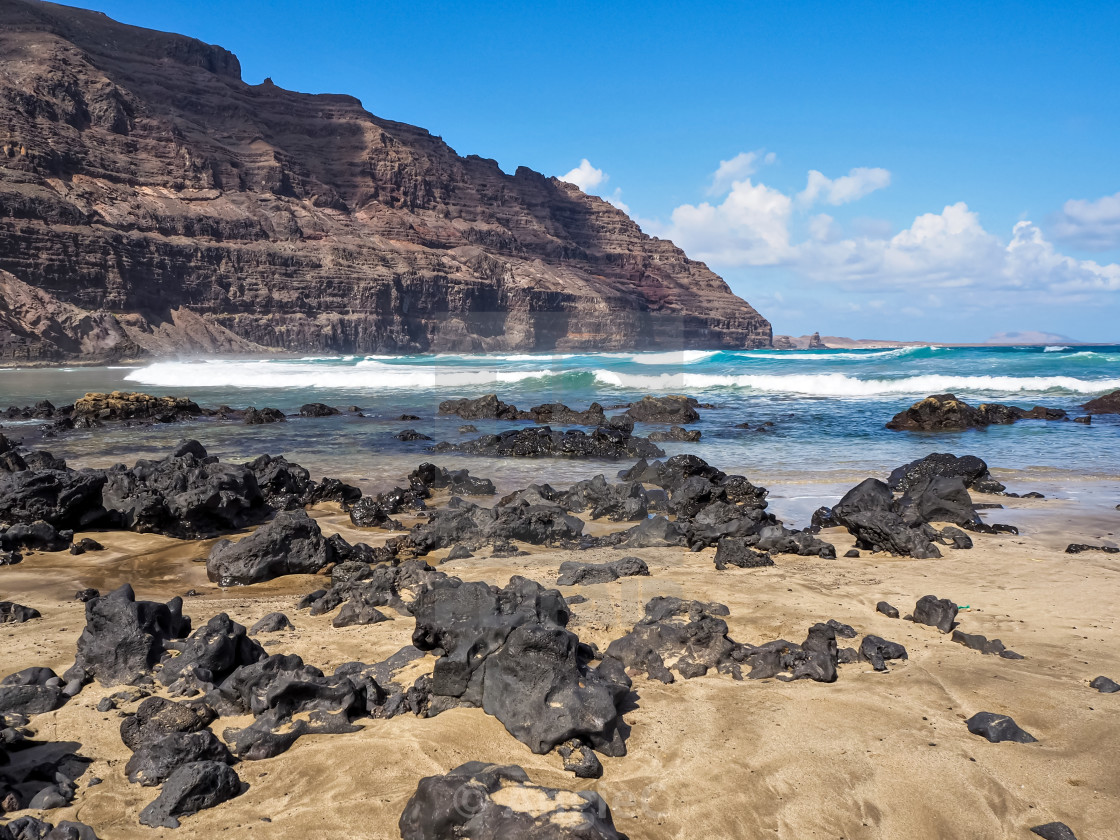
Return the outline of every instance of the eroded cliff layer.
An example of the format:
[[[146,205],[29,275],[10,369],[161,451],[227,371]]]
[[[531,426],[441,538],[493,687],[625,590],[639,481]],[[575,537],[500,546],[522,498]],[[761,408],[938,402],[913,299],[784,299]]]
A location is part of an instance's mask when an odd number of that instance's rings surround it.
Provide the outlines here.
[[[305,351],[390,352],[770,346],[771,325],[710,270],[667,241],[647,237],[624,213],[570,185],[522,167],[510,177],[493,160],[459,156],[440,139],[419,128],[374,117],[350,96],[299,94],[265,83],[246,85],[234,54],[190,38],[122,25],[98,13],[27,0],[0,0],[0,268],[60,303],[89,311],[141,319],[158,332],[176,311],[193,313],[217,331],[255,346]]]

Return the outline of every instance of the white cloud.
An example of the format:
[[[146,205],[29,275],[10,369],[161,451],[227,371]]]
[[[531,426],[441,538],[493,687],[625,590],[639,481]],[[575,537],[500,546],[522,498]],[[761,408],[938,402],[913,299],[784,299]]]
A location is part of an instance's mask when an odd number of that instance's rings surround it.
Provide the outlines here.
[[[1066,201],[1060,214],[1055,218],[1052,228],[1055,237],[1072,245],[1090,250],[1108,250],[1120,248],[1120,191],[1115,194],[1094,200],[1073,199]]]
[[[808,241],[799,245],[794,265],[810,278],[862,288],[873,286],[883,288],[918,281],[924,286],[956,287],[965,286],[999,271],[1003,247],[998,239],[984,231],[976,214],[962,202],[945,207],[940,214],[926,213],[916,218],[911,226],[888,239],[850,238],[829,242]]]
[[[789,224],[792,211],[792,200],[781,192],[762,184],[753,184],[750,178],[734,182],[727,197],[720,204],[681,205],[673,211],[669,226],[644,223],[654,233],[671,239],[696,258],[723,265],[768,265],[779,264],[793,257],[789,242]]]
[[[879,168],[858,168],[835,180],[810,171],[806,190],[795,197],[745,176],[735,178],[722,202],[678,205],[668,223],[642,222],[647,231],[672,240],[693,257],[711,263],[717,271],[742,266],[782,266],[809,280],[858,292],[922,294],[925,306],[936,307],[948,301],[959,302],[961,293],[973,294],[976,301],[993,292],[1030,293],[1032,300],[1071,301],[1120,290],[1120,265],[1081,260],[1060,253],[1035,224],[1021,220],[1006,239],[985,230],[977,213],[962,201],[945,206],[941,211],[921,214],[906,228],[893,235],[882,220],[856,220],[847,236],[829,213],[805,215],[811,205],[821,202],[836,205],[850,202],[888,185],[891,173]],[[714,184],[755,164],[748,154],[722,163],[712,179]],[[799,241],[792,231],[804,229],[808,234]],[[934,295],[937,289],[952,290],[953,295]],[[1107,218],[1107,205],[1096,217]]]
[[[583,158],[578,166],[564,175],[560,176],[560,180],[574,184],[586,193],[591,194],[594,189],[604,184],[610,178],[600,169],[593,167],[587,158]]]
[[[820,242],[829,242],[838,240],[841,236],[841,232],[833,217],[827,214],[821,213],[810,218],[809,223],[809,233],[811,238]]]
[[[811,170],[808,174],[806,189],[797,195],[797,200],[807,206],[810,206],[820,201],[836,206],[858,200],[875,191],[889,186],[891,178],[890,172],[882,168],[857,167],[850,170],[849,174],[832,180],[817,170]]]
[[[1028,220],[1015,224],[1011,240],[1006,250],[1005,274],[1012,285],[1039,288],[1058,293],[1111,292],[1120,290],[1120,264],[1101,265],[1091,260],[1080,260],[1057,252],[1052,244],[1045,239],[1040,229]]]
[[[776,153],[760,151],[742,152],[729,160],[721,161],[716,171],[713,175],[707,194],[711,196],[720,196],[729,191],[735,183],[756,173],[759,163],[767,165],[773,164],[776,160]]]

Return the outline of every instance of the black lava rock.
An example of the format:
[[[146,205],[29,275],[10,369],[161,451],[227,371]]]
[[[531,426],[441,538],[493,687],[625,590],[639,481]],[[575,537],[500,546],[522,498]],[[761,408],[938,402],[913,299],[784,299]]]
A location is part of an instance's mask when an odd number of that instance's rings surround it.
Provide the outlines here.
[[[987,712],[980,712],[965,721],[969,732],[983,737],[993,743],[1008,741],[1020,743],[1033,743],[1038,740],[1019,727],[1011,717]]]
[[[624,840],[624,836],[615,829],[608,805],[593,791],[568,792],[533,785],[521,767],[469,762],[443,775],[423,778],[400,816],[399,827],[402,840],[452,840],[456,838],[539,840]],[[492,797],[500,791],[509,792],[498,803]]]
[[[1078,840],[1073,832],[1066,824],[1059,822],[1052,822],[1030,828],[1031,832],[1047,840]]]
[[[208,578],[221,586],[244,585],[264,581],[288,574],[313,574],[338,559],[333,545],[323,537],[318,524],[302,510],[279,512],[274,519],[247,537],[235,543],[223,540],[214,545],[207,561]]]
[[[248,631],[248,635],[253,636],[262,633],[270,633],[296,629],[285,614],[281,612],[273,612],[266,615],[252,626]]]
[[[958,605],[948,599],[938,599],[932,595],[925,595],[916,604],[912,619],[916,623],[935,627],[943,633],[950,633],[956,625],[956,619],[959,613]]]
[[[140,822],[151,827],[179,828],[179,817],[188,816],[236,797],[243,791],[243,785],[235,771],[225,763],[214,761],[200,761],[186,764],[176,768],[165,783],[159,797],[141,811]]]
[[[876,606],[876,610],[890,618],[898,619],[900,614],[897,608],[885,601],[879,601]]]
[[[1090,687],[1095,689],[1102,693],[1108,693],[1108,694],[1120,692],[1120,684],[1104,676],[1098,676],[1089,683]]]

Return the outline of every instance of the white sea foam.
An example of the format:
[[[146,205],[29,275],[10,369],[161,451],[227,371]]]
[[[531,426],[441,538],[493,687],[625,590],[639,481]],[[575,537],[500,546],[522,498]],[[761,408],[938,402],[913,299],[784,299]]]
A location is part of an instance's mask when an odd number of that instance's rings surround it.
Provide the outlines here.
[[[1068,346],[1053,345],[1055,346],[1047,346],[1044,348],[1044,352],[1059,352],[1072,349]]]
[[[671,365],[690,364],[708,360],[722,351],[680,350],[676,351],[653,353],[641,353],[630,356],[630,360],[638,364],[649,365]]]
[[[1064,376],[1042,377],[923,375],[886,379],[862,379],[837,373],[776,375],[754,374],[730,375],[695,374],[630,375],[602,369],[593,372],[597,381],[610,386],[649,391],[686,391],[716,388],[739,388],[762,392],[838,397],[865,397],[894,394],[922,395],[952,391],[992,393],[1032,393],[1063,392],[1083,394],[1093,394],[1120,388],[1120,379],[1088,380]]]
[[[830,352],[810,351],[747,351],[735,353],[736,357],[759,358],[780,361],[806,361],[835,360],[839,359],[856,362],[869,359],[900,358],[924,352],[932,353],[952,348],[929,346],[912,346],[873,351],[855,349]]]
[[[483,365],[495,362],[530,362],[544,364],[554,361],[575,358],[577,354],[534,354],[530,353],[494,355],[488,354],[464,354],[444,353],[434,355],[430,358],[438,360],[447,360],[452,359],[465,362],[473,362]],[[407,360],[414,360],[419,357],[375,357],[379,358],[399,358]]]
[[[310,363],[295,363],[214,361],[201,364],[181,362],[158,362],[129,374],[125,379],[142,385],[182,388],[230,387],[237,388],[270,389],[294,388],[321,389],[337,388],[375,391],[402,389],[434,389],[501,384],[552,376],[555,372],[547,370],[517,371],[475,368],[467,369],[435,366],[417,367],[387,365],[367,360],[352,366],[329,366]]]

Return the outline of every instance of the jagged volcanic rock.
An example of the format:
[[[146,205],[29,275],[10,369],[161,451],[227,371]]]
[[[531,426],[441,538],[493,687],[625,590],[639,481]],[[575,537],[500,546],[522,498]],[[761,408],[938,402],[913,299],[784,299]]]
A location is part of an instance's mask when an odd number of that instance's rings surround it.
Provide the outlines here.
[[[516,838],[522,840],[623,840],[624,836],[615,829],[607,804],[597,793],[589,791],[573,792],[534,785],[523,769],[517,766],[502,766],[470,761],[442,775],[422,778],[398,822],[402,840],[451,840],[457,838]]]

